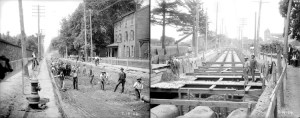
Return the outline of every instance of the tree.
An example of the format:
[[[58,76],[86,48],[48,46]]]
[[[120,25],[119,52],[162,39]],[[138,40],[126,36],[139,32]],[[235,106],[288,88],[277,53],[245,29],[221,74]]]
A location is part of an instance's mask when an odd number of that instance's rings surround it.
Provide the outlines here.
[[[155,24],[162,25],[162,27],[163,27],[161,40],[162,44],[162,48],[164,51],[164,55],[166,55],[165,40],[165,26],[174,24],[173,25],[177,24],[178,20],[176,20],[178,15],[176,14],[179,14],[178,5],[181,4],[180,0],[170,1],[170,0],[166,2],[166,0],[162,0],[161,2],[156,1],[158,5],[158,7],[153,9],[151,12],[151,22]]]
[[[60,54],[64,54],[66,47],[69,54],[79,54],[84,47],[84,28],[85,30],[84,23],[84,9],[83,5],[86,4],[86,19],[88,19],[90,13],[88,12],[90,8],[92,11],[92,18],[91,16],[93,30],[92,31],[93,38],[94,50],[97,54],[109,44],[113,42],[114,36],[114,23],[119,19],[125,14],[136,9],[136,5],[138,8],[142,2],[137,3],[133,0],[84,0],[84,3],[81,3],[78,7],[69,17],[62,19],[61,24],[60,35],[54,39],[53,38],[52,44],[53,48],[58,49]],[[87,39],[89,45],[91,40],[90,38],[89,27],[87,27]],[[89,26],[89,20],[85,20],[87,21],[87,26]]]
[[[288,34],[290,35],[290,33],[292,38],[296,38],[296,40],[300,41],[300,4],[298,3],[292,2],[292,5],[290,17],[290,21]],[[289,0],[283,0],[279,2],[280,6],[279,9],[280,13],[282,16],[283,17],[287,17],[288,5]]]
[[[169,46],[170,45],[175,43],[175,39],[172,37],[165,36],[165,45]],[[161,38],[161,40],[162,40],[162,39]]]
[[[158,6],[158,7],[153,9],[151,13],[151,22],[155,24],[161,25],[163,26],[162,37],[162,44],[166,44],[164,43],[165,39],[165,26],[168,25],[172,26],[176,26],[177,30],[178,31],[183,33],[184,34],[188,34],[194,31],[195,28],[194,21],[196,14],[196,5],[200,3],[200,7],[202,3],[200,0],[175,0],[166,2],[165,0],[161,1],[163,2],[157,2]],[[206,21],[206,17],[203,9],[198,9],[199,15],[199,27],[200,33],[205,33],[206,27],[205,26]],[[187,12],[182,12],[177,8],[182,7],[189,11]],[[166,46],[162,45],[162,49],[163,48],[165,53],[165,47]]]

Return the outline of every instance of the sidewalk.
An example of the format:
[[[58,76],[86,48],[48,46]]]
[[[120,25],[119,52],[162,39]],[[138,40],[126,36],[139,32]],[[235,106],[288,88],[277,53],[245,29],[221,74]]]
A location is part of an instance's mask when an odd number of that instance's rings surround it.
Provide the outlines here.
[[[286,89],[284,93],[284,95],[285,107],[280,109],[279,114],[281,114],[284,116],[291,116],[299,118],[300,116],[300,96],[300,68],[295,67],[288,65],[287,72],[287,77],[288,75],[286,82]]]
[[[40,63],[40,72],[38,76],[37,76],[39,83],[41,87],[41,91],[39,91],[40,98],[48,98],[49,100],[50,101],[46,104],[47,108],[41,112],[37,112],[29,113],[28,118],[33,118],[50,117],[54,118],[52,117],[58,118],[62,117],[60,112],[59,111],[58,107],[56,103],[56,99],[54,93],[53,86],[51,80],[51,79],[49,76],[48,70],[45,59],[43,59]]]
[[[43,110],[30,110],[29,112],[25,112],[25,108],[27,110],[28,102],[26,99],[26,95],[23,94],[22,81],[22,71],[18,72],[14,75],[10,76],[0,83],[0,93],[1,112],[0,116],[2,117],[21,118],[19,117],[27,118],[25,117],[32,118],[53,117],[59,118],[62,116],[61,115],[56,104],[56,101],[54,96],[52,84],[48,72],[45,61],[44,59],[41,63],[41,67],[40,72],[37,78],[39,79],[39,83],[42,89],[39,92],[40,97],[43,98],[48,98],[49,102],[46,104],[47,108]],[[26,94],[30,92],[31,86],[27,85],[26,87],[25,85],[25,92]],[[28,66],[29,70],[29,73],[32,73],[31,68],[31,66]]]

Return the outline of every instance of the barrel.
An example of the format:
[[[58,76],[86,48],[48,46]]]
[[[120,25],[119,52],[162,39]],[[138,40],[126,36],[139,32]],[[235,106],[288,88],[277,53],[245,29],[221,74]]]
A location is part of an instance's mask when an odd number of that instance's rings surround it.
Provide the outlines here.
[[[216,115],[213,110],[212,111],[209,107],[205,106],[198,106],[196,107],[187,113],[182,116],[176,117],[179,118],[216,118]]]
[[[159,105],[155,107],[150,110],[151,114],[151,118],[174,118],[178,116],[179,115],[179,111],[177,107],[174,105]]]
[[[238,109],[237,109],[233,111],[229,114],[227,118],[247,118],[247,108],[240,108]]]

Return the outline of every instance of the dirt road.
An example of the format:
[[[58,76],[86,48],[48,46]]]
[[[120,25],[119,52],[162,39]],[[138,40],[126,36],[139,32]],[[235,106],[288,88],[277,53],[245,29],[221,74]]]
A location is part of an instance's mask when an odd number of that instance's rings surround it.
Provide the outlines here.
[[[119,68],[115,68],[112,66],[101,67],[103,66],[96,67],[92,64],[87,64],[88,69],[92,68],[95,76],[93,87],[90,83],[90,79],[89,76],[82,73],[82,67],[80,71],[78,78],[79,90],[73,90],[73,81],[71,77],[65,80],[66,84],[65,85],[66,91],[60,91],[61,96],[65,113],[69,117],[86,117],[109,118],[121,117],[124,118],[140,118],[149,117],[149,104],[142,101],[136,101],[133,89],[133,84],[138,77],[143,77],[144,87],[145,88],[142,93],[142,95],[149,95],[149,87],[146,85],[149,85],[149,74],[143,72],[128,70],[124,69],[127,75],[124,94],[120,94],[121,85],[116,92],[112,92],[117,83]],[[103,71],[107,72],[109,76],[108,84],[105,85],[105,91],[100,90],[100,86],[98,82],[99,74]],[[55,83],[59,83],[58,78],[55,78]]]

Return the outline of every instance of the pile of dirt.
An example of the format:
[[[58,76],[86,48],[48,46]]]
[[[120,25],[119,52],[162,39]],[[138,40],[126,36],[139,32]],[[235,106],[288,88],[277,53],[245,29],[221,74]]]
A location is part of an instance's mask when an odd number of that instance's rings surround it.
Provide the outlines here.
[[[179,77],[173,73],[169,68],[167,71],[166,69],[165,73],[164,71],[161,77],[161,81],[160,82],[174,81],[179,80]]]

